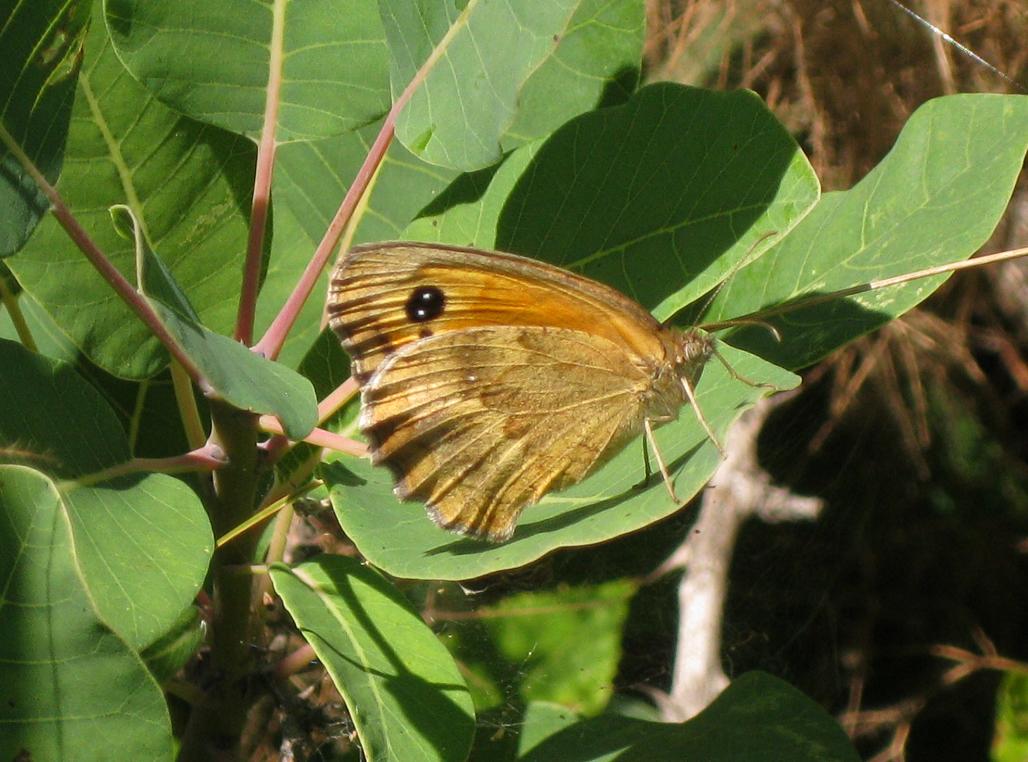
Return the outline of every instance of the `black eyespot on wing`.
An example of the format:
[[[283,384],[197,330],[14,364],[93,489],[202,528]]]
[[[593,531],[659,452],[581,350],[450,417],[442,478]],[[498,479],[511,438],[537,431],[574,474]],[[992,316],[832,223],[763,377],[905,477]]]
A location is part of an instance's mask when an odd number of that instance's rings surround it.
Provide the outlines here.
[[[413,291],[405,306],[405,311],[408,319],[415,323],[422,323],[433,319],[442,314],[445,306],[445,298],[441,289],[435,286],[421,286]]]

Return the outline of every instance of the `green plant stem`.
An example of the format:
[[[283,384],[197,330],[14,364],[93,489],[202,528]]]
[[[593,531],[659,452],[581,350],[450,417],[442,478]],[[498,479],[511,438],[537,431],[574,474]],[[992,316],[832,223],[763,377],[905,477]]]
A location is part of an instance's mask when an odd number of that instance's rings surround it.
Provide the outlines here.
[[[253,603],[255,578],[231,572],[233,567],[247,566],[253,562],[259,531],[249,531],[238,536],[234,541],[216,549],[212,566],[214,613],[212,624],[211,660],[212,676],[215,680],[204,705],[193,712],[183,740],[182,758],[206,758],[217,750],[238,749],[249,710],[258,700],[262,692],[259,682],[248,679],[256,672],[255,656],[260,638]],[[227,456],[228,466],[214,473],[215,499],[211,508],[211,520],[216,536],[221,536],[246,519],[254,510],[258,480],[257,417],[211,399],[212,444],[220,446]]]
[[[37,346],[18,303],[17,297],[12,293],[3,277],[0,277],[0,302],[7,309],[20,341],[26,348],[34,352],[38,352]]]

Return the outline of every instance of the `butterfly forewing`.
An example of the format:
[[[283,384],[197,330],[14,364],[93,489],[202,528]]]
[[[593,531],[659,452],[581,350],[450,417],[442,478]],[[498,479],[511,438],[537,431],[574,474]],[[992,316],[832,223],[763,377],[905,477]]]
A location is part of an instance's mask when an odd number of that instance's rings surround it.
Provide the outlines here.
[[[364,384],[382,361],[408,343],[441,333],[489,325],[547,326],[571,328],[602,336],[617,343],[623,352],[640,357],[663,357],[664,349],[658,337],[661,327],[647,311],[612,288],[543,263],[512,255],[424,244],[396,243],[354,248],[341,258],[334,271],[329,290],[328,313],[330,323],[354,361],[354,374]],[[422,322],[412,319],[412,300],[423,289],[437,289],[444,303],[438,316]]]

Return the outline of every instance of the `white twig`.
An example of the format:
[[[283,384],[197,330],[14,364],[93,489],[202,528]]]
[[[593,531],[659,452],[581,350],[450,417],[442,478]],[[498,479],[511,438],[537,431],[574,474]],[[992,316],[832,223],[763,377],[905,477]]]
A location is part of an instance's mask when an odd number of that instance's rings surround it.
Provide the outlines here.
[[[728,457],[723,461],[702,498],[698,518],[682,544],[651,578],[680,566],[685,569],[678,588],[679,622],[672,686],[669,694],[656,696],[662,714],[667,721],[682,721],[695,715],[710,703],[730,682],[721,665],[721,630],[730,563],[738,530],[749,517],[756,516],[770,522],[816,519],[822,507],[822,500],[797,496],[771,484],[769,475],[761,469],[757,460],[757,438],[761,427],[772,410],[790,395],[764,400],[741,417],[728,433],[727,446]]]

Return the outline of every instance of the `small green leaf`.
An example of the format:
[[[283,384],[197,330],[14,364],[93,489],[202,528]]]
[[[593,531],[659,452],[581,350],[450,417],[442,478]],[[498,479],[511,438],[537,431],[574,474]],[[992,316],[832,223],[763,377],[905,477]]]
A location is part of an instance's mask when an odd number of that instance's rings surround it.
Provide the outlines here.
[[[1028,148],[1028,96],[952,95],[927,102],[912,115],[888,156],[851,190],[826,195],[808,216],[766,256],[735,274],[715,300],[709,316],[711,320],[732,318],[796,300],[967,258],[989,238],[1007,205]],[[885,288],[787,313],[773,319],[783,341],[775,342],[766,330],[746,329],[729,339],[734,344],[789,368],[800,368],[907,311],[931,294],[948,276],[934,276],[900,286]]]
[[[469,171],[496,163],[505,151],[546,134],[573,116],[599,104],[605,90],[628,72],[633,86],[639,64],[644,30],[643,5],[635,0],[559,0],[530,4],[486,2],[440,3],[433,0],[379,0],[393,64],[391,74],[393,94],[401,93],[436,47],[443,44],[442,54],[397,121],[397,136],[409,150],[429,162]]]
[[[34,0],[30,2],[5,3],[0,16],[0,68],[6,73],[0,79],[0,124],[52,185],[61,171],[74,91],[81,62],[82,47],[91,3],[86,0]],[[49,207],[49,203],[33,180],[4,145],[0,145],[0,258],[9,255],[22,247],[39,220]]]
[[[154,299],[149,301],[165,326],[197,366],[215,394],[238,409],[277,416],[290,439],[303,439],[317,424],[317,403],[311,383],[305,378],[282,364],[264,359],[229,337],[214,333],[182,316]]]
[[[24,466],[0,466],[0,590],[0,662],[4,667],[0,685],[0,757],[4,759],[63,760],[128,759],[173,759],[170,719],[160,689],[138,655],[107,624],[95,606],[76,560],[66,504],[49,479]]]
[[[355,559],[338,556],[323,556],[290,569],[279,564],[270,571],[276,590],[301,631],[324,664],[348,705],[367,760],[465,760],[474,732],[474,715],[470,696],[455,663],[434,634],[390,583]]]
[[[125,477],[88,486],[68,482],[59,484],[63,509],[67,512],[78,571],[92,598],[97,612],[136,650],[143,649],[168,630],[202,585],[215,547],[208,516],[195,493],[181,481],[166,474],[152,474],[142,477]]]
[[[657,723],[609,714],[578,722],[566,709],[546,704],[534,704],[529,707],[519,745],[518,759],[531,762],[558,759],[570,762],[594,762],[633,759],[703,760],[707,762],[735,762],[740,759],[755,762],[856,762],[859,758],[841,728],[823,709],[790,685],[765,673],[749,672],[736,679],[712,704],[690,721],[683,723]]]
[[[345,132],[372,121],[388,109],[388,63],[383,29],[374,3],[367,0],[304,0],[300,2],[273,2],[269,0],[178,0],[168,3],[137,0],[105,0],[106,21],[118,53],[129,70],[162,101],[186,115],[253,138],[261,135],[273,59],[281,60],[280,87],[270,95],[279,107],[275,138],[281,142],[321,138]],[[282,9],[281,34],[275,34],[274,17],[277,8]]]

